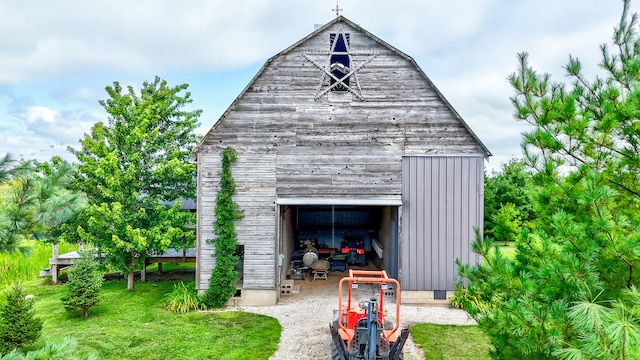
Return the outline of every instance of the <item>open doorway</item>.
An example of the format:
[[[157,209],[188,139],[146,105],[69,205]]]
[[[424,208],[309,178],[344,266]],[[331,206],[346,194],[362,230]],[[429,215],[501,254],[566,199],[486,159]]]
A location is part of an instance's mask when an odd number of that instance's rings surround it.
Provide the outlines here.
[[[298,205],[280,205],[281,224],[280,239],[280,247],[283,260],[283,270],[282,279],[302,280],[310,276],[310,262],[325,261],[329,272],[345,271],[349,268],[362,268],[366,267],[386,270],[391,277],[398,278],[398,221],[399,207],[386,205],[354,205],[300,204]],[[317,256],[306,254],[314,251]]]

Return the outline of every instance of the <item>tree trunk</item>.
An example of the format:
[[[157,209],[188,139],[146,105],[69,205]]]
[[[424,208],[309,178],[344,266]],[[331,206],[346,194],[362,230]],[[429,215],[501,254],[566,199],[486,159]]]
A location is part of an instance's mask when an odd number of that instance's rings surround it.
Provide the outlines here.
[[[135,272],[132,271],[128,272],[127,283],[127,290],[130,291],[134,291],[134,273]]]
[[[83,314],[84,318],[88,318],[88,308],[83,308]]]

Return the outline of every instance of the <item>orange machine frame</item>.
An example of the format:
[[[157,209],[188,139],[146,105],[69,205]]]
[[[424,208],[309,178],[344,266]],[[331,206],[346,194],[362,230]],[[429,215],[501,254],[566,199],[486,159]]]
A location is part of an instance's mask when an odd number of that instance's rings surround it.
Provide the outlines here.
[[[340,280],[338,290],[338,323],[339,327],[338,332],[341,338],[346,340],[348,349],[350,349],[350,344],[354,334],[354,330],[358,321],[362,318],[366,316],[365,310],[359,308],[357,304],[352,307],[351,303],[352,287],[352,283],[385,284],[389,283],[394,285],[396,300],[396,313],[394,327],[390,330],[383,330],[385,337],[391,342],[396,341],[400,318],[400,291],[399,282],[395,279],[389,278],[385,270],[359,270],[349,269],[349,275]],[[384,290],[381,285],[380,289],[379,300],[378,323],[384,323],[383,319],[386,314],[383,302],[384,294]],[[347,306],[342,302],[343,287],[346,282],[348,286]]]

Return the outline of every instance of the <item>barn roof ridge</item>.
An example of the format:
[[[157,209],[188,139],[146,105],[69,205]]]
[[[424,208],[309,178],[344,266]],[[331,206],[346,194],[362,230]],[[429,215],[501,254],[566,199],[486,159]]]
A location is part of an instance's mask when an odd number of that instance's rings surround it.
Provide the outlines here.
[[[319,27],[293,44],[267,59],[260,69],[248,83],[220,117],[204,136],[192,151],[191,157],[195,159],[198,152],[205,141],[215,130],[255,81],[274,60],[291,51],[301,44],[324,31],[334,25],[341,22],[346,24],[402,57],[414,66],[429,84],[437,95],[455,116],[484,151],[486,159],[492,155],[490,151],[449,102],[435,85],[412,57],[403,52],[342,15],[339,16]]]

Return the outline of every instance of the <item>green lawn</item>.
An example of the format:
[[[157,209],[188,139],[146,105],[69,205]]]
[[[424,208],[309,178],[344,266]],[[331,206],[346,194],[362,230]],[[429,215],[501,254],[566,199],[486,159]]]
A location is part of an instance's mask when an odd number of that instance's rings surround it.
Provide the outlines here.
[[[490,359],[488,352],[491,347],[488,341],[477,326],[463,326],[447,325],[425,324],[418,324],[413,326],[410,330],[414,340],[423,350],[425,354],[425,360],[465,360],[469,359],[478,360]]]
[[[105,282],[101,292],[101,305],[91,308],[88,320],[65,311],[60,300],[64,287],[59,285],[43,286],[33,282],[24,285],[25,293],[36,295],[36,312],[44,321],[42,336],[37,344],[24,350],[30,350],[43,345],[45,340],[57,341],[68,335],[78,340],[77,354],[92,353],[103,359],[268,359],[277,349],[281,328],[276,319],[256,314],[235,311],[224,312],[191,313],[184,315],[175,314],[162,309],[163,294],[170,293],[174,282],[137,283],[135,292],[126,291],[126,282]]]
[[[509,243],[508,245],[504,246],[505,245],[500,245],[499,248],[501,253],[506,257],[510,259],[513,259],[515,256],[515,250],[516,252],[515,244],[513,243]]]
[[[39,280],[24,284],[25,293],[36,295],[36,314],[45,321],[42,336],[37,343],[24,350],[31,350],[41,347],[45,341],[58,341],[68,335],[78,340],[77,354],[93,353],[102,359],[267,359],[277,350],[281,329],[276,319],[260,315],[238,311],[193,313],[182,315],[171,313],[163,309],[163,295],[172,291],[174,282],[136,282],[134,292],[127,292],[125,281],[105,282],[101,294],[101,305],[91,308],[88,320],[65,311],[60,300],[64,292],[64,285],[41,285]],[[415,342],[424,350],[425,360],[436,359],[450,360],[459,359],[488,359],[489,343],[476,326],[464,326],[417,324],[410,329]]]

